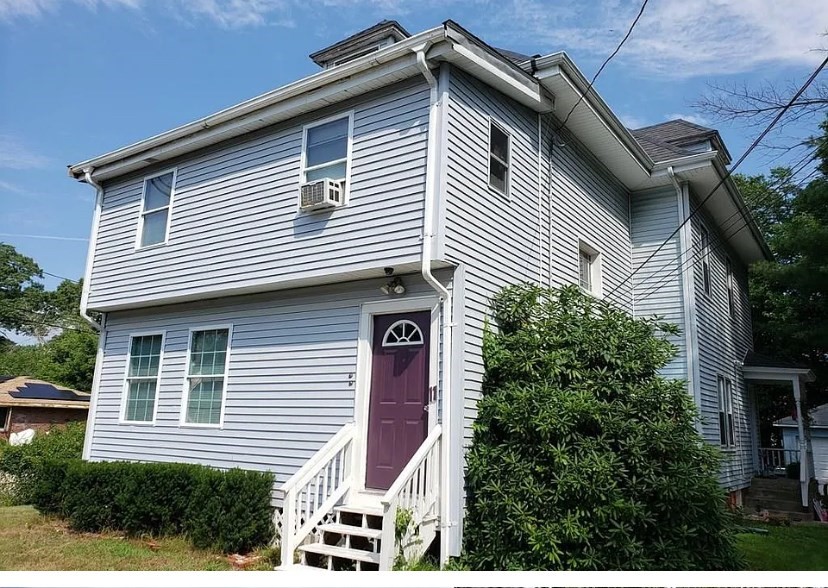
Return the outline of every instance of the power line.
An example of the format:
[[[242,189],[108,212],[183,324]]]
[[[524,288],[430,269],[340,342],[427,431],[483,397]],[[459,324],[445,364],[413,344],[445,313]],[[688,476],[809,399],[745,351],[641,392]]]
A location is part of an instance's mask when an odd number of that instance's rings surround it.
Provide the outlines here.
[[[635,302],[642,302],[662,289],[669,283],[669,279],[675,274],[677,274],[694,264],[705,256],[716,252],[723,248],[726,243],[749,225],[745,219],[741,219],[741,225],[735,231],[723,238],[719,238],[716,234],[716,242],[711,246],[709,246],[708,251],[701,250],[697,251],[689,258],[675,267],[669,272],[660,278],[658,282],[644,293]],[[796,187],[800,187],[820,170],[814,170],[804,178]],[[738,221],[723,229],[722,234],[729,229],[736,225]]]
[[[626,34],[614,50],[604,61],[595,74],[585,90],[579,97],[575,104],[574,104],[561,123],[555,130],[555,132],[560,131],[566,124],[572,113],[590,91],[596,80],[610,61],[614,58],[629,38],[644,12],[649,0],[644,0],[637,15],[630,26]]]
[[[46,275],[67,281],[68,281],[76,284],[80,282],[77,280],[75,280],[62,276],[43,270],[41,270],[42,273]]]
[[[649,255],[639,267],[634,270],[611,291],[610,295],[614,293],[628,282],[650,261],[655,257],[667,243],[671,241],[679,231],[703,206],[735,171],[761,142],[796,101],[805,91],[819,74],[828,64],[828,56],[823,61],[798,90],[790,100],[778,113],[730,169],[725,174],[707,195],[660,245],[656,250]],[[750,210],[746,210],[749,217]]]
[[[775,184],[769,187],[769,195],[759,201],[755,204],[762,205],[766,204],[771,192],[783,187],[788,180],[798,174],[809,164],[813,161],[814,154],[810,153],[797,163],[799,167],[788,177],[782,178]],[[716,240],[721,232],[722,236],[742,218],[742,211],[738,210],[720,223],[722,227],[720,233],[713,233]],[[654,284],[647,285],[645,290],[638,301],[642,301],[660,289],[660,287],[656,288],[663,281],[672,276],[676,268],[674,267],[672,271],[658,279]],[[667,270],[674,264],[669,260],[659,268],[651,273],[652,276],[656,276],[665,270]],[[817,170],[804,177],[796,187],[801,186],[803,182],[811,177]],[[685,264],[687,262],[682,262],[680,266]],[[692,257],[696,258],[696,253]],[[748,222],[745,222],[745,228]]]

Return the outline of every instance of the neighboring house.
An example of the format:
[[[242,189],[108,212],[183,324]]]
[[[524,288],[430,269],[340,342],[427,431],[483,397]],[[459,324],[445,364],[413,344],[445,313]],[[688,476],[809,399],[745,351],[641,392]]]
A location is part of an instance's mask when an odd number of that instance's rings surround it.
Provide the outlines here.
[[[439,533],[441,558],[459,554],[463,529],[463,468],[483,379],[481,344],[491,296],[508,284],[527,281],[554,286],[574,283],[638,316],[659,315],[681,326],[677,356],[664,373],[685,380],[704,417],[702,434],[726,453],[721,482],[737,498],[758,468],[755,406],[740,366],[752,344],[746,266],[770,254],[726,170],[730,157],[716,131],[678,120],[630,132],[593,90],[565,52],[534,58],[493,49],[454,22],[412,36],[396,23],[386,21],[312,55],[323,71],[190,124],[70,167],[70,175],[99,189],[81,306],[104,316],[84,458],[94,460],[178,461],[273,471],[284,562],[291,562],[299,543],[306,562],[337,565],[348,559],[362,568],[391,566],[396,508],[410,508],[424,547]],[[338,545],[307,544],[310,531]]]
[[[808,414],[808,432],[812,456],[814,472],[813,476],[817,479],[820,486],[828,484],[828,404],[823,404],[811,410]],[[789,461],[799,461],[800,437],[798,426],[798,420],[793,417],[786,417],[775,422],[774,425],[782,430],[783,448],[786,456],[790,456]]]
[[[54,426],[76,421],[86,421],[88,414],[90,394],[51,384],[44,381],[23,377],[0,376],[0,434],[7,438],[12,434],[31,428],[43,432]]]

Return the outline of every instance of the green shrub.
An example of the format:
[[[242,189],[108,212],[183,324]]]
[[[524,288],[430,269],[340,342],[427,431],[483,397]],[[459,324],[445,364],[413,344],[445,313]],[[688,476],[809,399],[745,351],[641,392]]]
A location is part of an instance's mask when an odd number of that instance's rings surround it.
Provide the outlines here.
[[[37,484],[42,464],[47,460],[81,458],[85,431],[85,422],[74,422],[62,427],[56,427],[46,433],[38,432],[32,442],[26,445],[14,446],[6,444],[0,447],[0,472],[12,477],[14,481],[12,493],[17,504],[26,504],[32,501],[32,492]]]
[[[800,462],[793,462],[786,465],[786,477],[789,479],[793,479],[800,480]]]
[[[45,463],[34,495],[34,504],[41,512],[65,516],[73,530],[95,532],[117,529],[130,535],[155,535],[186,534],[196,547],[211,547],[227,552],[246,552],[268,543],[274,537],[271,491],[274,480],[272,474],[234,469],[225,471],[197,465],[173,463],[85,462],[78,460],[50,460]]]
[[[464,563],[473,569],[534,570],[557,569],[601,570],[642,569],[664,570],[733,569],[739,566],[732,519],[725,509],[725,494],[718,484],[719,451],[704,442],[695,429],[697,412],[684,382],[667,380],[657,373],[676,353],[664,335],[677,333],[675,327],[654,321],[638,320],[571,287],[553,291],[528,285],[506,288],[491,303],[499,332],[487,330],[484,340],[485,379],[468,460]]]

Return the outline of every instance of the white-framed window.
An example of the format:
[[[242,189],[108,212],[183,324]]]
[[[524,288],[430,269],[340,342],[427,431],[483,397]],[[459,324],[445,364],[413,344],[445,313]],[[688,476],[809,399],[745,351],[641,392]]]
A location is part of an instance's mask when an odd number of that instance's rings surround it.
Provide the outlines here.
[[[736,313],[735,304],[735,300],[734,281],[732,263],[729,257],[725,259],[726,272],[727,300],[729,314],[733,319]]]
[[[187,373],[183,397],[181,420],[182,424],[221,427],[223,423],[227,378],[227,371],[232,325],[205,326],[191,330],[187,358]]]
[[[335,116],[308,124],[303,127],[303,144],[301,160],[301,184],[312,182],[326,178],[340,182],[346,201],[349,188],[353,127],[353,112]]]
[[[584,291],[595,296],[602,296],[601,258],[599,251],[593,247],[582,241],[579,241],[578,258],[579,284]]]
[[[510,159],[511,137],[509,133],[500,125],[490,118],[489,131],[488,174],[488,183],[491,188],[497,192],[505,196],[509,196],[510,182]]]
[[[704,292],[709,295],[711,291],[710,260],[709,261],[710,247],[710,239],[708,230],[704,226],[700,226],[700,237],[701,257],[703,284]]]
[[[413,322],[409,320],[399,320],[389,327],[383,337],[382,346],[387,347],[423,345],[424,341],[423,333],[420,328]]]
[[[141,209],[138,234],[135,248],[141,248],[165,244],[168,238],[172,204],[174,195],[177,170],[169,170],[144,178],[143,185]]]
[[[735,447],[735,426],[733,410],[733,389],[732,380],[722,375],[717,376],[718,394],[719,427],[721,447]]]
[[[121,421],[125,423],[154,423],[157,410],[157,401],[164,342],[164,332],[158,333],[137,333],[130,336],[129,348],[121,413]]]

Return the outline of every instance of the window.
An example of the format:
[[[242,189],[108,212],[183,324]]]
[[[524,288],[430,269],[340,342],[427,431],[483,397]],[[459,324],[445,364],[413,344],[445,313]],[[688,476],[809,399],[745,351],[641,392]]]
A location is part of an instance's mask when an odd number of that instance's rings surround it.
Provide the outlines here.
[[[163,343],[163,334],[152,334],[150,335],[135,335],[131,337],[127,367],[125,390],[125,398],[122,411],[122,421],[127,422],[154,422]]]
[[[9,419],[10,407],[0,407],[0,432],[6,432],[9,427],[9,423],[7,422]]]
[[[701,254],[703,281],[704,293],[710,295],[710,274],[709,251],[709,233],[705,227],[700,227]]]
[[[733,412],[732,385],[732,381],[720,375],[718,380],[719,429],[721,445],[724,447],[733,447],[735,444],[735,428]]]
[[[593,295],[600,296],[601,292],[600,255],[598,251],[585,243],[581,241],[579,244],[579,284],[583,290]]]
[[[731,317],[735,317],[735,309],[734,286],[732,264],[730,259],[726,257],[726,271],[727,293],[728,310]]]
[[[510,145],[510,135],[492,120],[490,124],[489,147],[489,186],[504,195],[508,195],[509,189]]]
[[[138,247],[145,247],[164,243],[167,241],[170,210],[176,176],[176,172],[172,170],[144,180]]]
[[[389,327],[384,335],[382,345],[385,347],[419,345],[424,343],[423,335],[420,329],[414,322],[407,320],[399,320]]]
[[[188,366],[188,373],[185,384],[185,401],[183,405],[183,422],[187,424],[222,425],[223,400],[226,383],[227,360],[230,334],[230,328],[213,328],[191,332]]]
[[[348,172],[348,162],[350,154],[350,140],[352,132],[352,119],[350,115],[338,119],[306,126],[305,128],[302,179],[303,183],[316,181],[324,178],[328,178],[342,182],[344,191]]]

